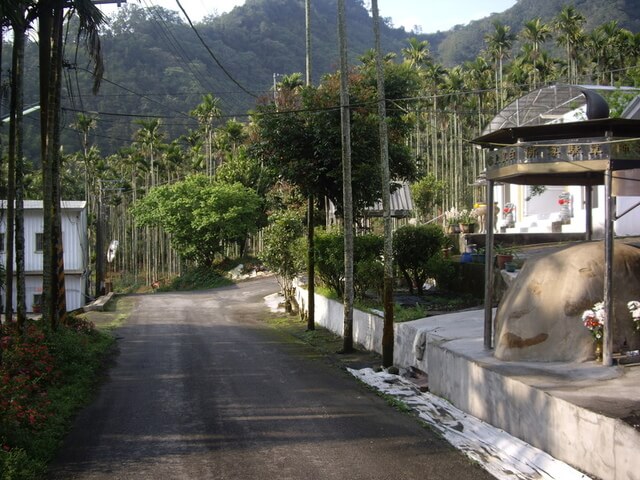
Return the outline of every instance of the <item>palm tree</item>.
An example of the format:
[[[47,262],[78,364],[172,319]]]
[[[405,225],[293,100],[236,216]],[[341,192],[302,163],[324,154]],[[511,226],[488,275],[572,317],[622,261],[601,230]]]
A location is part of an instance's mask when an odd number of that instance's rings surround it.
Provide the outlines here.
[[[568,83],[574,83],[578,80],[579,49],[585,39],[583,27],[586,21],[585,17],[581,14],[572,6],[565,6],[555,19],[554,28],[559,34],[557,40],[557,44],[565,46],[568,70]]]
[[[428,41],[421,41],[414,37],[413,37],[408,40],[409,46],[401,50],[404,57],[404,61],[408,63],[411,67],[420,68],[433,62],[430,53],[430,45]]]
[[[43,172],[44,235],[43,268],[44,318],[50,322],[53,328],[57,327],[58,321],[64,321],[66,314],[66,304],[64,288],[64,271],[61,229],[60,191],[59,186],[61,158],[60,145],[61,117],[61,92],[64,10],[70,3],[65,0],[41,0],[37,3],[39,46],[41,123],[41,160]],[[88,51],[94,65],[94,93],[98,90],[103,71],[103,66],[98,31],[105,18],[91,0],[73,0],[72,5],[78,17],[79,32],[87,41]]]
[[[534,88],[538,85],[537,70],[535,67],[540,57],[540,46],[546,42],[551,36],[551,28],[542,22],[540,18],[536,18],[525,23],[523,29],[520,34],[521,38],[531,45],[531,49],[526,51],[530,64],[534,66],[533,71],[532,69],[533,77],[532,87]]]
[[[497,68],[496,71],[495,83],[497,104],[497,111],[501,110],[503,106],[503,60],[509,56],[509,52],[512,47],[515,36],[511,31],[511,27],[503,24],[497,20],[493,22],[494,32],[489,34],[485,35],[485,40],[488,46],[488,50],[496,63]]]
[[[145,189],[147,193],[158,183],[159,171],[158,159],[162,143],[163,135],[160,129],[162,125],[158,119],[153,119],[149,120],[141,120],[137,122],[140,128],[135,135],[136,139],[136,143],[148,167],[148,174],[145,180]],[[147,284],[151,284],[158,279],[158,256],[152,253],[157,252],[159,247],[159,232],[158,227],[145,226],[145,242],[144,261]]]
[[[221,116],[220,103],[220,99],[210,94],[205,94],[202,101],[190,114],[196,118],[204,134],[207,162],[207,174],[212,177],[215,172],[215,163],[213,159],[213,125],[215,120]]]

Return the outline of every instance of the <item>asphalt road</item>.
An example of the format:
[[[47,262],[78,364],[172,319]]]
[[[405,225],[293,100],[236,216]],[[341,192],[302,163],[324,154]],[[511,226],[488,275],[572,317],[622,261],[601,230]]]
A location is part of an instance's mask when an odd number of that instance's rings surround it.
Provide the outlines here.
[[[278,289],[273,279],[265,279],[207,292],[142,295],[126,325],[118,329],[119,353],[95,401],[80,414],[58,458],[52,463],[49,479],[337,479],[344,480],[367,479],[483,479],[492,477],[418,422],[416,418],[396,410],[348,374],[325,361],[307,346],[262,322],[268,314],[262,298]]]

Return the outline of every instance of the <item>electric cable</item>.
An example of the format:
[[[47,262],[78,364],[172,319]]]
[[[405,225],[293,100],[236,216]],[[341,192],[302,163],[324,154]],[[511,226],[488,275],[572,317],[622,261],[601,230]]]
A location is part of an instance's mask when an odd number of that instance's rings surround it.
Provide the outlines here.
[[[182,12],[185,16],[191,28],[207,51],[226,76],[244,92],[253,97],[257,98],[259,97],[247,89],[236,80],[226,69],[221,63],[206,43],[192,22],[189,16],[183,7],[179,0],[175,0],[178,6]]]

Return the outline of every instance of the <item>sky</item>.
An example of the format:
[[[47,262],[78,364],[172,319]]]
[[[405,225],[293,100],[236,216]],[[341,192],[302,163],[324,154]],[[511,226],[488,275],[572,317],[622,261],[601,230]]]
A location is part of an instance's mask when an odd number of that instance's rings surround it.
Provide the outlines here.
[[[465,24],[473,20],[483,18],[493,13],[502,12],[515,4],[517,0],[378,0],[379,10],[382,17],[391,17],[395,27],[403,26],[408,31],[412,31],[417,25],[423,33],[433,33],[439,30],[447,30],[458,24]],[[244,4],[245,0],[180,0],[180,2],[193,21],[197,21],[210,14],[219,14],[227,12],[237,6]],[[159,5],[171,10],[180,11],[175,0],[128,0],[128,3],[135,3],[142,6]],[[110,14],[116,10],[117,6],[100,6],[104,11]],[[365,0],[365,4],[370,7],[370,0]]]

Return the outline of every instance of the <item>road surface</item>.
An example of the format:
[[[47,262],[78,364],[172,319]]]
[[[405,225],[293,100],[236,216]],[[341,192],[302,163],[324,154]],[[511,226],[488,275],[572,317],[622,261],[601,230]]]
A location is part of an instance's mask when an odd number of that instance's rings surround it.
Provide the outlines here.
[[[188,293],[166,293],[141,296],[126,325],[117,330],[119,353],[94,402],[81,412],[48,476],[54,479],[300,479],[304,480],[407,479],[484,479],[492,477],[418,422],[415,417],[400,413],[345,372],[325,361],[307,346],[263,323],[268,313],[262,297],[278,290],[274,279],[262,279],[220,289]]]

